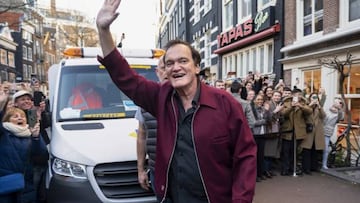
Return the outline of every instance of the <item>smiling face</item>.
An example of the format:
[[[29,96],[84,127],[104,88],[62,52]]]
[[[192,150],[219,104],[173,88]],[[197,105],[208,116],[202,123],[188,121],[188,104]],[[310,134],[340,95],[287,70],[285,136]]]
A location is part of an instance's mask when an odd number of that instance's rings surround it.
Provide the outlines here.
[[[262,95],[256,95],[254,99],[254,104],[259,107],[263,105],[264,104],[264,100]]]
[[[26,110],[31,109],[33,107],[33,103],[32,98],[28,95],[23,95],[23,96],[16,98],[15,103],[14,101],[14,106],[15,106],[21,109]]]
[[[165,57],[165,69],[167,77],[173,87],[178,90],[186,90],[192,87],[196,87],[197,83],[197,75],[200,71],[200,67],[195,63],[192,57],[192,53],[189,47],[184,44],[175,44],[167,49]]]

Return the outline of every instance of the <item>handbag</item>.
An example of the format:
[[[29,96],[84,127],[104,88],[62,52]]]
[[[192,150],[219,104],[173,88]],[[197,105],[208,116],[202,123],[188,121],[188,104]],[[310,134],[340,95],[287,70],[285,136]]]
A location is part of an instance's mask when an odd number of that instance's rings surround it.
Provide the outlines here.
[[[313,130],[313,124],[311,123],[306,123],[306,133],[311,133]]]
[[[11,174],[3,176],[0,177],[0,195],[4,195],[20,191],[20,190],[24,189],[25,185],[24,176],[22,173],[15,173]]]

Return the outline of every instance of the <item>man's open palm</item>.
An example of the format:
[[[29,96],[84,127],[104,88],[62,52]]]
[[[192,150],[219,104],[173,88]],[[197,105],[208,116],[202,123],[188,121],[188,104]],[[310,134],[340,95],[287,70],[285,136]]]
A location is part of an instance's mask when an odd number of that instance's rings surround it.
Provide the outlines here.
[[[98,28],[104,29],[108,29],[109,28],[111,23],[116,19],[119,14],[117,11],[118,8],[120,4],[121,0],[104,0],[104,3],[101,9],[99,10],[96,21]]]

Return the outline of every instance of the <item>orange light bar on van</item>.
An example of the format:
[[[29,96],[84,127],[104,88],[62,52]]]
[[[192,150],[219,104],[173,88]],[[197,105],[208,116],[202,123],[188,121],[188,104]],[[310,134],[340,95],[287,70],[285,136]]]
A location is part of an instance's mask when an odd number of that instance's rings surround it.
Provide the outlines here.
[[[165,50],[161,49],[154,49],[152,50],[153,54],[154,59],[155,58],[159,58],[165,54]]]
[[[124,56],[126,57],[141,58],[159,58],[165,54],[165,50],[161,49],[122,49],[118,48],[119,52]],[[69,48],[66,48],[63,52],[64,56],[69,57],[77,57],[92,58],[97,56],[98,55],[102,56],[102,50],[98,47],[73,47]]]
[[[66,48],[63,52],[64,56],[71,57],[84,57],[82,48],[78,47],[73,47],[69,48]]]

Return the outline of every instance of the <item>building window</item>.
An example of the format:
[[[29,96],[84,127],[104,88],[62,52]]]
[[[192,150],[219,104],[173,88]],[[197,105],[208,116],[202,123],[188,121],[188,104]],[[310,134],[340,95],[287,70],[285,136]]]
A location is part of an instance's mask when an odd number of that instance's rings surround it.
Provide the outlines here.
[[[249,73],[248,72],[250,71],[250,52],[251,51],[247,50],[245,52],[245,68],[243,68],[247,71],[243,72],[242,73],[241,75],[245,75]]]
[[[259,49],[259,63],[260,73],[264,73],[266,72],[265,69],[265,63],[264,65],[265,59],[265,51],[264,46],[260,46]]]
[[[232,27],[233,25],[233,1],[231,0],[223,0],[223,8],[224,14],[222,15],[223,23],[223,30],[226,30]]]
[[[23,59],[27,59],[27,47],[25,46],[23,46]]]
[[[178,36],[178,29],[180,22],[179,24],[178,11],[176,8],[174,12],[175,13],[174,18],[175,22],[174,23],[174,28],[175,36]]]
[[[360,65],[359,63],[355,64],[352,64],[351,70],[348,78],[346,78],[342,87],[345,95],[346,101],[346,103],[351,111],[352,115],[352,118],[353,122],[360,125],[360,75],[359,71]],[[344,67],[344,72],[348,72],[348,67]],[[340,90],[338,89],[337,91],[340,97]]]
[[[266,75],[273,72],[273,55],[274,57],[273,48],[273,40],[269,40],[259,43],[245,49],[240,50],[236,51],[224,56],[224,60],[223,67],[223,76],[226,76],[227,72],[236,71],[236,77],[245,78],[249,71],[252,71],[253,73],[258,72],[262,74]],[[232,66],[229,65],[232,64]]]
[[[33,61],[33,55],[32,48],[30,47],[28,47],[27,58],[29,61]]]
[[[36,69],[36,68],[31,65],[28,65],[28,69],[30,72],[29,71],[30,75],[33,74],[37,74]]]
[[[307,98],[312,92],[318,92],[321,86],[321,69],[319,68],[315,69],[309,70],[304,70],[303,73],[303,92]]]
[[[252,48],[251,51],[252,62],[251,64],[252,70],[256,70],[258,66],[257,65],[257,48],[255,47],[256,48]]]
[[[258,5],[257,3],[258,7],[258,11],[260,11],[270,6],[274,6],[276,4],[276,0],[258,0]]]
[[[8,78],[8,72],[3,70],[1,72],[1,82],[5,81],[9,81]]]
[[[360,11],[359,13],[360,7],[360,0],[345,0],[339,2],[340,4],[340,13],[339,15],[340,27],[344,27],[348,26],[352,28],[354,24],[360,25]]]
[[[204,59],[205,65],[205,67],[210,67],[211,65],[211,31],[208,31],[205,35],[205,52],[204,56],[205,60]]]
[[[236,69],[236,73],[241,73],[242,69],[241,71],[241,67],[244,67],[244,60],[243,56],[244,58],[244,53],[240,52],[238,55],[237,60],[238,61],[237,64]]]
[[[199,20],[200,22],[200,0],[195,0],[194,5],[194,24],[196,24]]]
[[[204,0],[204,13],[206,13],[211,10],[212,6],[212,0]]]
[[[299,0],[303,3],[300,4],[301,9],[302,8],[300,11],[301,16],[302,32],[303,32],[302,36],[306,36],[314,34],[319,32],[323,30],[323,0]]]
[[[193,48],[194,47],[200,54],[201,52],[200,48],[201,50],[200,45],[200,38],[199,37],[195,39],[194,42]]]
[[[360,7],[360,0],[349,0],[349,20],[350,22],[353,21],[360,19],[360,11],[359,13]]]
[[[27,80],[31,77],[28,76],[30,75],[28,69],[27,65],[25,64],[23,64],[23,80]]]
[[[238,0],[238,18],[239,24],[246,21],[247,20],[251,18],[251,0]]]
[[[268,43],[267,46],[267,60],[268,64],[267,67],[267,71],[268,73],[272,72],[273,68],[273,58],[274,54],[273,56],[274,51],[273,49],[273,45],[272,43]]]
[[[182,13],[183,7],[183,0],[180,0],[179,3],[179,12],[178,12],[180,23],[182,21],[183,15],[183,11]]]
[[[8,62],[9,67],[11,67],[15,68],[15,62],[14,53],[10,52],[8,54],[8,60],[9,64]]]
[[[8,60],[7,51],[4,49],[0,49],[1,60],[1,64],[8,65]]]

